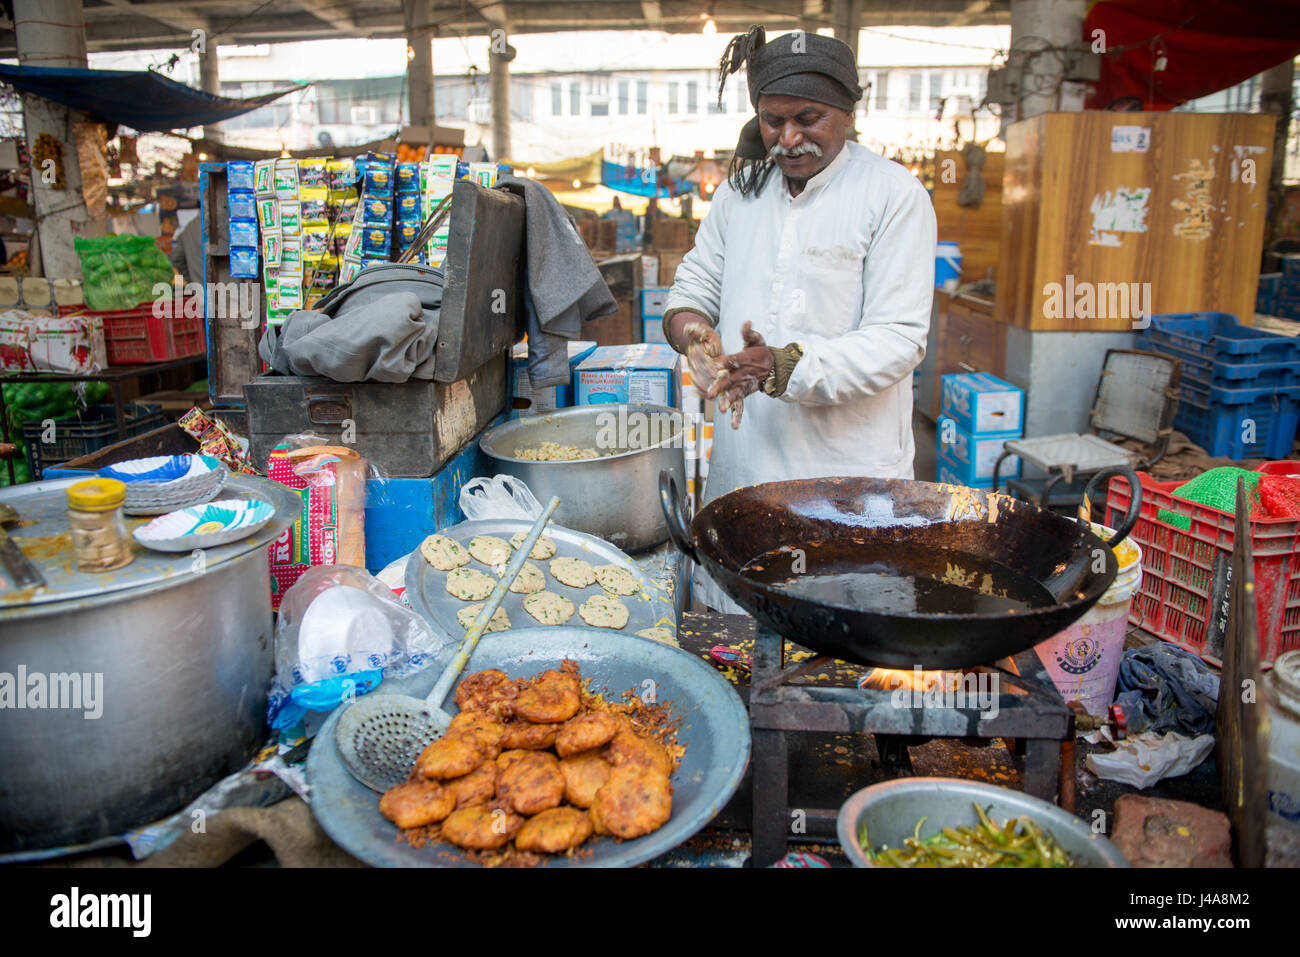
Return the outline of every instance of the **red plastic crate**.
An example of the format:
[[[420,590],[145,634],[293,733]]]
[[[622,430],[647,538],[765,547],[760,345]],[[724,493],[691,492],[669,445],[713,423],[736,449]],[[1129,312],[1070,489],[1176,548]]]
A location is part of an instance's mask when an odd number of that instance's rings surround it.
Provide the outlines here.
[[[110,365],[138,365],[200,355],[206,351],[206,337],[203,316],[166,318],[153,316],[153,303],[149,302],[127,310],[93,312],[103,319],[105,341]]]
[[[1141,592],[1134,596],[1128,621],[1219,666],[1223,649],[1206,647],[1207,626],[1210,620],[1210,596],[1216,556],[1231,554],[1234,537],[1234,517],[1231,513],[1173,497],[1172,493],[1182,481],[1160,483],[1141,472],[1142,500],[1139,518],[1130,535],[1143,549]],[[1270,663],[1282,652],[1300,648],[1300,521],[1289,519],[1250,519],[1261,662]],[[1132,498],[1126,480],[1113,478],[1108,489],[1107,525],[1119,527]],[[1185,532],[1156,518],[1161,509],[1189,517],[1191,530]]]

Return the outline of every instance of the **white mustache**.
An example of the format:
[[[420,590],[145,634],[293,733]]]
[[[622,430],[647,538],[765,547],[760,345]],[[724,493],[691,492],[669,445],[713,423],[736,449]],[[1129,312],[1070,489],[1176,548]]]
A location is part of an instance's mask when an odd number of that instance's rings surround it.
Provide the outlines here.
[[[808,141],[787,149],[777,142],[768,152],[768,158],[783,157],[796,157],[810,153],[819,158],[824,154],[820,146],[810,141]]]

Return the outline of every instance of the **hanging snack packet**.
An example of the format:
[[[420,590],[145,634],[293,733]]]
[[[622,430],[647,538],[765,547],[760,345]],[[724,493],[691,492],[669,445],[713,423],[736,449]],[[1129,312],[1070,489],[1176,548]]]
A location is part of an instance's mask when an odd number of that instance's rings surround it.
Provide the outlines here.
[[[343,191],[355,188],[357,181],[357,171],[355,162],[351,159],[331,159],[326,163],[327,177],[327,188],[331,191]]]
[[[254,192],[260,198],[275,195],[276,188],[275,179],[275,160],[261,160],[254,163]]]
[[[259,198],[257,202],[257,217],[259,225],[263,232],[280,230],[279,202],[274,196],[270,197]]]
[[[297,200],[299,188],[297,163],[291,159],[281,159],[276,161],[274,182],[276,197],[282,200]]]
[[[346,255],[348,246],[350,242],[353,229],[349,222],[339,222],[334,227],[333,238],[331,242],[331,253],[341,258]]]
[[[264,232],[262,238],[262,246],[263,254],[266,264],[272,266],[280,266],[282,260],[283,244],[282,234],[277,230],[269,232]]]
[[[298,161],[299,173],[299,185],[300,191],[306,189],[327,189],[326,167],[327,161],[323,158],[306,158]]]
[[[329,222],[327,207],[328,191],[323,188],[312,187],[301,189],[301,223],[303,227],[316,225],[327,226]]]
[[[411,223],[420,224],[422,219],[421,196],[417,193],[397,194],[395,201],[396,206],[394,219],[398,223]]]
[[[311,260],[319,260],[329,252],[328,245],[329,227],[325,225],[304,226],[301,235],[301,243],[302,255],[304,262]]]
[[[366,196],[362,202],[363,224],[370,226],[390,227],[392,222],[392,198],[377,196]]]
[[[367,226],[362,230],[361,249],[362,258],[371,257],[380,257],[387,259],[390,249],[390,229],[374,226]]]
[[[280,267],[282,273],[291,273],[302,274],[302,253],[300,236],[292,239],[287,239],[283,242]]]
[[[420,162],[401,162],[396,165],[394,179],[396,193],[411,192],[420,192]]]
[[[295,201],[281,201],[279,214],[282,234],[287,237],[300,235],[302,222],[301,220],[302,208],[301,202]]]

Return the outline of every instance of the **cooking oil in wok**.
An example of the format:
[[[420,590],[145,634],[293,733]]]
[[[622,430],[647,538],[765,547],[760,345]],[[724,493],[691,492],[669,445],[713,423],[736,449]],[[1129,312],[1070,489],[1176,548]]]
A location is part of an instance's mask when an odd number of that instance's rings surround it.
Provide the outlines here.
[[[743,576],[807,599],[854,607],[877,614],[1012,614],[1056,603],[1048,590],[1032,579],[979,556],[924,545],[850,540],[807,542],[770,551],[750,561],[740,570]]]

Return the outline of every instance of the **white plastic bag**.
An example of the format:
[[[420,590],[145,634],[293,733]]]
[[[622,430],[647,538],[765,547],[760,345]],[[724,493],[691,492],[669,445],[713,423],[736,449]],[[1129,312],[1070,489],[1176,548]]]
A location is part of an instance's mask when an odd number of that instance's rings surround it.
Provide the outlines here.
[[[1189,738],[1175,732],[1164,734],[1144,732],[1115,743],[1117,750],[1113,752],[1088,754],[1085,763],[1087,769],[1101,779],[1117,781],[1144,790],[1162,779],[1184,775],[1196,767],[1208,756],[1214,745],[1214,736],[1207,734]],[[1109,739],[1108,729],[1103,729],[1103,737]]]
[[[468,520],[503,519],[518,519],[532,524],[543,511],[542,506],[525,483],[511,476],[499,475],[492,478],[475,478],[463,487],[459,496],[459,505]]]

